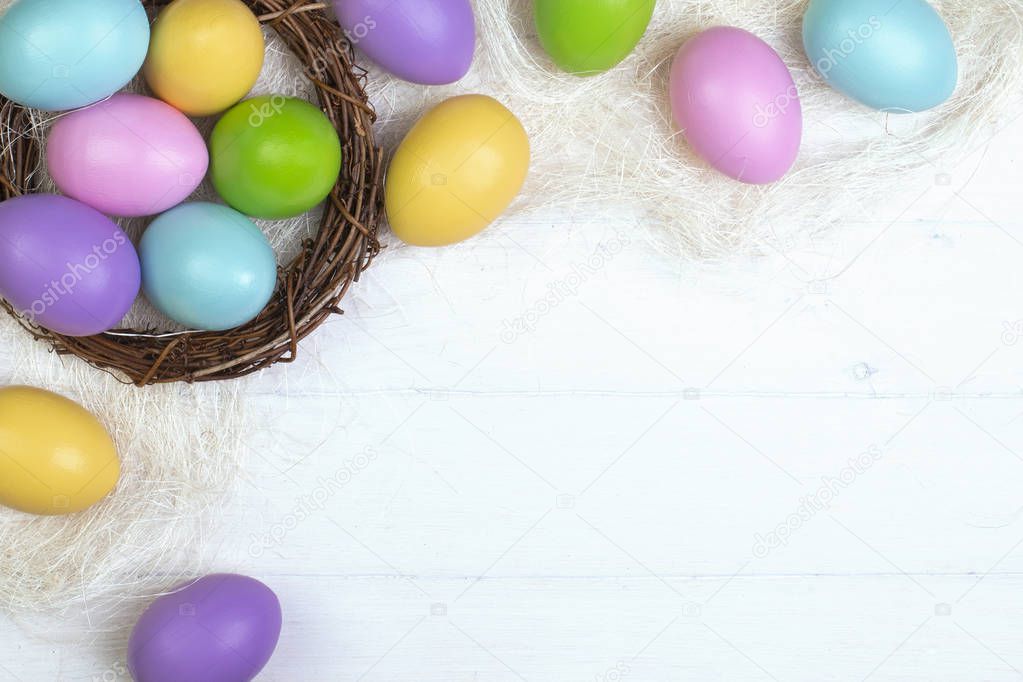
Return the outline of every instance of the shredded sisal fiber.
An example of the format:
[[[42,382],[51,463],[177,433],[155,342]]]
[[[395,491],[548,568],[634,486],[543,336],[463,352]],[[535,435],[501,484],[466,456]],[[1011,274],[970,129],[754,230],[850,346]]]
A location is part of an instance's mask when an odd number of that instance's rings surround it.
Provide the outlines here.
[[[426,108],[452,95],[478,91],[496,97],[520,117],[531,136],[533,157],[530,180],[508,216],[555,208],[562,214],[605,214],[610,206],[620,207],[632,225],[639,216],[648,236],[674,258],[716,258],[824,228],[863,210],[866,203],[934,176],[982,146],[1008,118],[1023,81],[1023,4],[1018,0],[943,0],[935,4],[950,25],[960,56],[961,81],[955,98],[931,113],[893,117],[867,110],[816,79],[801,48],[800,23],[806,0],[659,0],[652,25],[633,56],[607,74],[585,79],[556,72],[536,42],[530,0],[476,0],[480,39],[476,62],[470,75],[456,86],[427,88],[404,83],[370,68],[370,90],[380,115],[379,129],[390,151]],[[115,495],[88,512],[64,518],[33,518],[0,508],[0,608],[13,613],[74,609],[111,614],[122,601],[159,591],[208,567],[203,551],[245,455],[246,411],[240,398],[249,382],[135,389],[76,360],[56,358],[7,318],[0,320],[0,382],[29,384],[59,391],[91,408],[112,431],[122,456],[123,476]],[[677,48],[697,31],[721,23],[749,29],[777,49],[794,74],[805,111],[805,139],[797,166],[782,182],[753,188],[718,175],[692,154],[671,122],[666,93],[669,64]],[[257,93],[309,94],[297,63],[273,39]],[[314,214],[284,223],[262,223],[283,262],[318,222]],[[138,304],[127,323],[175,328],[144,303]],[[36,135],[43,136],[54,118],[40,115]],[[10,143],[10,131],[0,130],[0,151]],[[130,224],[127,229],[137,236],[142,224]],[[207,185],[198,196],[212,196]]]
[[[458,85],[424,89],[373,71],[370,90],[382,120],[385,144],[390,148],[426,108],[454,94],[477,92],[493,95],[520,117],[531,137],[533,163],[529,180],[515,207],[518,211],[555,207],[568,214],[607,215],[608,207],[620,207],[644,224],[646,235],[673,256],[702,259],[735,256],[736,250],[797,243],[799,237],[862,213],[864,204],[901,190],[909,191],[953,168],[958,161],[984,145],[1012,112],[1009,102],[1018,101],[1023,83],[1023,4],[1018,0],[943,0],[934,3],[950,27],[960,60],[960,82],[954,98],[935,111],[914,115],[889,115],[875,112],[838,93],[816,76],[802,48],[801,22],[808,0],[658,0],[650,27],[634,53],[613,71],[584,79],[559,72],[540,48],[532,21],[531,0],[475,0],[479,30],[478,53],[471,74]],[[775,48],[793,73],[804,109],[804,143],[796,166],[782,181],[762,188],[741,184],[719,174],[690,152],[671,120],[667,94],[668,73],[673,55],[688,37],[714,25],[733,25],[752,31]]]

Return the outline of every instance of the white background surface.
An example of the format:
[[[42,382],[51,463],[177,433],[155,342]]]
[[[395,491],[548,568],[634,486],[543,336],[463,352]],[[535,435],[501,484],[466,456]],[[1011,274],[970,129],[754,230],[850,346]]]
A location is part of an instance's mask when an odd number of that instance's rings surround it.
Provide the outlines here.
[[[936,167],[931,185],[894,188],[892,202],[801,244],[781,244],[762,258],[702,267],[680,265],[652,251],[629,229],[561,221],[506,221],[498,238],[437,251],[398,250],[372,268],[347,303],[347,312],[311,339],[299,364],[266,372],[249,383],[254,409],[266,412],[266,429],[251,436],[248,477],[226,508],[218,568],[261,577],[282,597],[286,620],[280,647],[260,680],[546,681],[779,680],[1011,680],[1023,676],[1023,236],[1019,178],[1020,120],[958,168]],[[120,661],[7,624],[0,625],[0,677],[29,681],[127,679]],[[785,545],[764,550],[756,544],[828,487],[838,493],[822,508],[794,520]],[[534,330],[509,339],[504,322],[527,315]],[[532,315],[552,285],[563,294],[543,315]],[[849,476],[849,461],[866,453],[867,466]]]

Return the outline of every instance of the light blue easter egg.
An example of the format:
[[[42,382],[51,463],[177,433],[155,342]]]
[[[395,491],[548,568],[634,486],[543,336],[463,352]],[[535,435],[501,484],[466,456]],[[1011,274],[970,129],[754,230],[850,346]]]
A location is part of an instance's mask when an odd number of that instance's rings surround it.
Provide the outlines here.
[[[898,113],[919,112],[936,107],[951,97],[957,84],[958,68],[956,52],[948,27],[933,7],[924,0],[811,0],[804,17],[803,37],[806,53],[817,72],[833,87],[866,105],[879,110]]]
[[[144,294],[157,308],[171,319],[191,329],[221,331],[240,326],[254,319],[264,308],[274,293],[276,281],[276,263],[273,251],[260,229],[245,216],[226,206],[202,202],[183,204],[163,214],[153,221],[142,236],[139,249]]]
[[[104,99],[125,86],[139,71],[147,54],[150,31],[147,15],[139,0],[17,0],[0,15],[0,94],[24,106],[51,111],[62,111],[82,107]]]

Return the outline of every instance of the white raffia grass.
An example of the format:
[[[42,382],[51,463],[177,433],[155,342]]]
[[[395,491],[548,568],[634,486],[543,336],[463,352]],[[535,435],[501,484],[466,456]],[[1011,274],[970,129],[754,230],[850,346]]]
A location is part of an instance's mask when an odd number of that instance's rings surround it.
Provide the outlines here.
[[[814,77],[800,45],[800,21],[806,0],[661,0],[649,31],[635,53],[612,72],[586,80],[554,71],[535,41],[529,0],[476,0],[481,43],[473,71],[461,84],[440,88],[415,87],[372,70],[371,91],[381,115],[380,130],[390,150],[427,107],[455,94],[478,92],[495,95],[522,119],[533,140],[532,175],[511,214],[548,208],[595,215],[615,206],[644,219],[649,237],[675,257],[720,258],[769,240],[807,234],[859,211],[866,202],[911,187],[981,147],[1008,115],[1023,83],[1023,4],[1018,0],[944,0],[937,4],[953,31],[961,62],[961,82],[954,99],[933,113],[892,117],[870,111],[833,91]],[[202,569],[204,541],[222,509],[243,455],[244,414],[239,398],[244,382],[217,385],[160,387],[141,391],[121,384],[76,360],[56,358],[7,319],[0,320],[0,342],[13,365],[0,368],[2,383],[24,383],[56,390],[78,400],[100,416],[116,437],[125,470],[115,495],[89,512],[62,518],[34,518],[0,509],[0,609],[17,612],[86,607],[86,613],[108,613],[123,600],[163,588]],[[749,187],[720,176],[691,154],[671,122],[666,93],[667,72],[676,48],[697,31],[721,23],[750,29],[777,49],[794,73],[805,109],[806,135],[798,165],[782,182],[766,187]],[[255,92],[307,95],[296,63],[275,39],[270,41],[265,71]],[[293,253],[297,240],[317,226],[316,214],[287,222],[262,224],[282,259]],[[166,321],[141,304],[128,322]],[[0,149],[9,144],[11,131],[0,130]],[[42,136],[51,121],[41,117],[36,134]],[[208,185],[198,196],[211,196]]]
[[[1023,4],[1018,0],[943,0],[934,3],[949,24],[960,58],[961,82],[953,99],[934,112],[905,116],[876,113],[839,94],[816,77],[801,45],[801,21],[807,0],[659,0],[651,26],[633,55],[609,73],[585,79],[557,72],[535,40],[530,0],[476,0],[480,39],[474,70],[462,83],[442,88],[420,88],[373,72],[372,89],[390,147],[426,107],[454,94],[481,92],[498,98],[522,119],[531,137],[533,156],[532,175],[515,207],[517,211],[556,206],[576,214],[607,215],[608,207],[622,206],[649,227],[648,236],[674,257],[723,258],[770,240],[785,243],[861,212],[863,203],[917,188],[982,146],[1011,111],[1008,102],[1020,96],[1023,79]],[[778,51],[794,75],[804,108],[805,136],[797,166],[781,182],[765,187],[751,187],[721,176],[693,155],[672,123],[666,93],[671,59],[683,42],[697,32],[715,25],[734,25],[754,32]]]

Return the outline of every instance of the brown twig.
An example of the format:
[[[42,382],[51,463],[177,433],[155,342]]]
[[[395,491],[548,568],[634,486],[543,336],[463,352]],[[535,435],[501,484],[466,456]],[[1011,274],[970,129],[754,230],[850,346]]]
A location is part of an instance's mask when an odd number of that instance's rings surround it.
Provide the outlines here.
[[[317,235],[303,242],[301,253],[283,270],[273,299],[254,321],[228,332],[198,332],[169,335],[158,330],[116,330],[109,334],[80,338],[61,336],[17,318],[32,336],[49,344],[56,353],[78,356],[96,367],[125,377],[138,386],[159,383],[225,380],[244,376],[277,363],[293,361],[299,342],[339,310],[340,300],[378,253],[377,229],[382,213],[383,156],[373,137],[375,114],[364,92],[364,72],[353,64],[351,48],[337,24],[325,13],[326,3],[307,0],[245,0],[257,17],[275,29],[307,68],[311,82],[316,86],[319,103],[338,131],[343,147],[343,169],[327,204]],[[41,144],[33,135],[20,134],[31,127],[28,111],[0,96],[0,128],[10,129],[15,140],[0,156],[0,200],[37,191]],[[155,14],[168,0],[144,0],[148,10]],[[17,317],[12,307],[0,298],[0,307]]]

